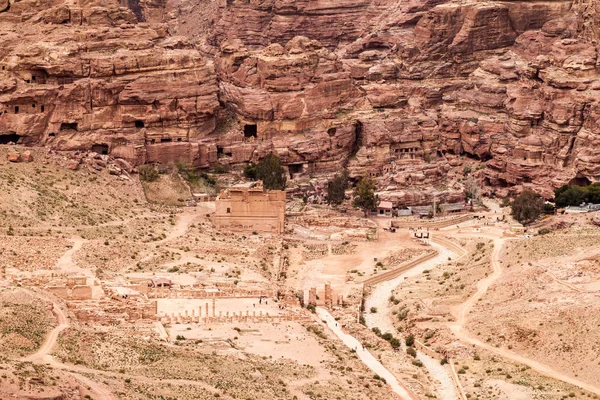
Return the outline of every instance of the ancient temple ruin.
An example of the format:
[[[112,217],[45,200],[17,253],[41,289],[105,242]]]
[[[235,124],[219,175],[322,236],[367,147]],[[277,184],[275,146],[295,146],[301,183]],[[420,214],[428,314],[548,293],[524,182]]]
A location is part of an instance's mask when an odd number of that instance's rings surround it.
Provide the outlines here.
[[[282,233],[284,229],[286,198],[285,192],[277,190],[265,190],[261,181],[233,186],[221,191],[216,201],[216,211],[214,219],[215,226],[219,229],[255,232]]]

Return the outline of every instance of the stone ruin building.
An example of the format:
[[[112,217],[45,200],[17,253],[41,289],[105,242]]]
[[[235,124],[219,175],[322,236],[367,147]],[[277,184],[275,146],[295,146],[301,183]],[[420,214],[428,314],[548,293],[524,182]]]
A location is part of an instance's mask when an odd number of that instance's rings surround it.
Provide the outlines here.
[[[286,196],[285,191],[273,190],[265,190],[261,181],[233,186],[221,191],[216,200],[216,212],[214,218],[214,222],[217,229],[221,229],[252,232],[283,233],[285,220]]]

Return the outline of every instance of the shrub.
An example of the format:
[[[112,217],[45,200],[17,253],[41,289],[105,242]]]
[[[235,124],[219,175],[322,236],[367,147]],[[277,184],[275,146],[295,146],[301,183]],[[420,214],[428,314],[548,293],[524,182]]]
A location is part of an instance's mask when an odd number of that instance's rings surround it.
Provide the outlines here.
[[[415,339],[413,335],[412,334],[408,334],[410,335],[406,336],[405,341],[406,346],[410,347],[414,345]]]
[[[377,313],[377,311],[378,311],[376,307],[371,307],[370,310],[371,313]]]
[[[158,171],[153,167],[155,166],[148,164],[144,164],[146,165],[142,165],[138,168],[140,179],[141,180],[147,182],[152,182],[158,179],[159,175]]]
[[[412,347],[407,347],[407,354],[411,355],[414,359],[417,355],[417,354],[416,350]]]

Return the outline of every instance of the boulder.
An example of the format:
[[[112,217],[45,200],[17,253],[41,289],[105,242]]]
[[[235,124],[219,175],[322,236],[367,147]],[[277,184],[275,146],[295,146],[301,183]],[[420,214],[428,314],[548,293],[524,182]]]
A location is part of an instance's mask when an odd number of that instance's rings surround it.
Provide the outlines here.
[[[10,151],[7,155],[7,160],[14,163],[21,162],[22,160],[21,155],[19,152],[15,151]]]

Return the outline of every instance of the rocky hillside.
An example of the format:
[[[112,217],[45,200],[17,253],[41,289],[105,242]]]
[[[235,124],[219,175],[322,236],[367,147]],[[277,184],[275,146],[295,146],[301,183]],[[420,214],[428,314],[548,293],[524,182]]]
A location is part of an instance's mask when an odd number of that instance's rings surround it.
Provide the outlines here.
[[[507,1],[503,2],[355,0],[55,0],[47,8],[32,0],[0,0],[0,141],[42,144],[59,149],[92,149],[139,163],[182,160],[202,168],[212,164],[239,165],[276,151],[294,176],[334,172],[347,165],[353,176],[370,175],[378,178],[382,188],[437,184],[461,171],[464,162],[482,164],[476,175],[500,196],[530,185],[550,197],[553,188],[568,182],[585,183],[600,179],[600,92],[598,50],[600,4],[595,1]]]

